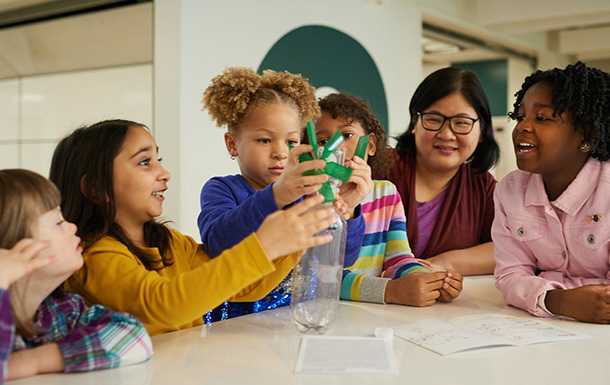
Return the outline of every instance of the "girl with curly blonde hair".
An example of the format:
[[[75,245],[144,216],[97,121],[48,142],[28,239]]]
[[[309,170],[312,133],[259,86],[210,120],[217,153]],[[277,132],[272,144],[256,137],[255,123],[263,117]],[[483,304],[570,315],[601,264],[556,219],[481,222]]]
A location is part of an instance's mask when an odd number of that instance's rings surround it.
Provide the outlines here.
[[[199,231],[208,254],[213,257],[232,247],[257,229],[267,216],[317,191],[327,179],[327,175],[315,175],[301,176],[305,171],[325,168],[325,162],[319,159],[299,164],[298,155],[313,151],[310,145],[300,145],[301,136],[308,121],[316,119],[320,114],[314,88],[301,75],[265,70],[261,76],[248,67],[230,67],[213,79],[203,94],[203,106],[219,127],[226,126],[225,142],[229,155],[238,162],[241,174],[212,178],[203,186],[200,199],[201,209],[198,219]],[[206,323],[290,304],[291,273],[281,283],[264,298],[255,302],[225,303],[206,315]],[[358,254],[364,232],[364,221],[359,212],[355,212],[354,217],[348,220],[348,235],[345,255]]]

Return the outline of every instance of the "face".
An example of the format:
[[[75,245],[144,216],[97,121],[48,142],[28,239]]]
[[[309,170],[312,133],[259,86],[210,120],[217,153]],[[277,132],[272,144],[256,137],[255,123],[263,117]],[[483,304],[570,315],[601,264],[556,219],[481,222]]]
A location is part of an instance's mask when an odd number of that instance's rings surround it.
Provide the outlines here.
[[[237,157],[241,174],[255,190],[260,190],[277,180],[284,169],[289,153],[289,144],[295,146],[299,144],[302,125],[299,115],[295,109],[277,104],[261,106],[252,111],[236,133],[225,133],[225,140],[227,149],[231,155]]]
[[[158,158],[158,148],[151,134],[141,126],[131,126],[128,130],[121,148],[114,160],[113,171],[114,196],[116,204],[116,222],[129,232],[129,228],[139,228],[148,221],[162,214],[162,206],[170,175],[161,164]]]
[[[82,252],[80,245],[80,239],[76,234],[77,227],[63,218],[60,208],[58,207],[39,217],[32,226],[31,232],[32,236],[35,240],[46,240],[50,241],[51,245],[40,252],[39,256],[48,256],[53,255],[57,258],[55,263],[43,268],[45,276],[51,274],[64,280],[81,267],[83,263]]]
[[[349,122],[342,118],[334,119],[330,113],[326,112],[322,112],[321,116],[316,122],[316,135],[319,146],[324,146],[336,131],[338,130],[342,133],[344,140],[339,147],[345,151],[345,158],[349,159],[353,158],[360,137],[368,134],[358,120]],[[373,134],[369,140],[368,149],[364,160],[367,161],[369,156],[374,155],[376,149],[375,142],[376,138]]]
[[[455,173],[462,164],[472,156],[481,138],[480,121],[475,122],[472,131],[465,135],[456,135],[449,128],[450,122],[446,121],[439,131],[432,131],[424,130],[419,117],[413,131],[416,148],[416,158],[418,163],[434,173]],[[433,112],[447,117],[462,116],[477,119],[479,118],[474,108],[460,93],[456,92],[436,101],[420,113]]]
[[[553,116],[554,108],[551,102],[552,90],[548,84],[542,83],[536,83],[528,89],[524,96],[517,114],[517,124],[513,131],[513,140],[517,161],[518,168],[525,171],[541,174],[545,181],[560,177],[569,176],[573,179],[586,159],[588,155],[582,152],[579,147],[584,138],[584,134],[582,130],[575,131],[572,122],[569,110],[560,115]]]

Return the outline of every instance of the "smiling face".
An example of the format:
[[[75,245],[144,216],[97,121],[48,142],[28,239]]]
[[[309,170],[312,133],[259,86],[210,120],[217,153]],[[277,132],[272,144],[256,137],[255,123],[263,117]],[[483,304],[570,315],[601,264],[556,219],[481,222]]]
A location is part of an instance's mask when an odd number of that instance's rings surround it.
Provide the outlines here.
[[[417,164],[434,173],[443,173],[454,174],[462,164],[472,156],[481,138],[480,122],[475,122],[471,133],[464,135],[456,135],[449,128],[450,121],[446,121],[439,131],[426,131],[422,126],[420,117],[412,131],[415,140]],[[460,93],[456,92],[436,101],[422,111],[420,113],[436,113],[447,117],[462,116],[474,119],[479,118],[475,110]]]
[[[324,146],[337,130],[341,132],[344,138],[339,147],[345,151],[345,159],[349,159],[353,158],[360,137],[368,134],[359,121],[353,120],[349,121],[342,117],[334,119],[330,113],[324,111],[316,122],[316,136],[319,146]],[[364,160],[367,161],[369,156],[374,156],[376,149],[375,142],[376,136],[372,135],[369,140],[369,144]]]
[[[289,144],[295,146],[299,144],[302,125],[298,112],[295,108],[279,104],[256,106],[240,126],[236,133],[225,133],[225,143],[230,154],[237,157],[241,174],[248,183],[256,190],[262,189],[278,179],[284,168],[289,154]]]
[[[552,88],[547,83],[536,83],[527,90],[517,113],[517,124],[513,131],[513,140],[517,161],[518,168],[522,170],[540,174],[547,185],[559,183],[566,186],[573,180],[580,170],[588,157],[588,153],[583,153],[580,149],[580,145],[584,138],[583,129],[575,130],[571,118],[570,112],[566,111],[561,115],[553,116],[554,108],[551,101],[552,95]]]
[[[58,207],[42,215],[32,224],[31,233],[32,238],[36,240],[46,240],[51,242],[49,247],[41,251],[38,255],[40,257],[53,255],[57,258],[56,262],[40,270],[42,274],[55,276],[61,281],[66,279],[83,265],[82,250],[80,246],[80,238],[75,235],[77,227],[63,218],[60,208]]]
[[[151,134],[141,126],[130,126],[120,149],[114,160],[113,171],[114,198],[116,205],[116,214],[115,221],[129,233],[131,228],[140,231],[144,223],[162,214],[162,206],[170,175],[162,166],[158,158],[158,148]]]

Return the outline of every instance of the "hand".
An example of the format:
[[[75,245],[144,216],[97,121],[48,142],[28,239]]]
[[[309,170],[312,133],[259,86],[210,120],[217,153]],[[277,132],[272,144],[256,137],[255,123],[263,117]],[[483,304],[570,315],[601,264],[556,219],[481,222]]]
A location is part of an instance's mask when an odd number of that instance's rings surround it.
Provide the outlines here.
[[[446,273],[441,272],[424,273],[420,272],[406,275],[389,281],[386,286],[385,299],[385,303],[390,303],[422,307],[434,304],[440,295],[439,291],[445,283]]]
[[[259,240],[270,260],[294,252],[330,242],[333,238],[330,234],[315,236],[316,234],[332,225],[335,220],[333,208],[312,209],[324,200],[324,196],[316,194],[307,198],[303,201],[285,210],[279,210],[267,216],[256,233]]]
[[[341,185],[339,193],[349,208],[349,217],[352,218],[354,214],[355,209],[370,192],[372,188],[372,177],[370,166],[362,159],[355,156],[348,164],[346,161],[346,166],[350,167],[353,171],[348,183]]]
[[[564,290],[559,289],[548,291],[545,300],[545,304],[548,310],[554,314],[566,316],[585,322],[604,324],[610,324],[610,285],[588,285],[577,288]]]
[[[50,246],[50,241],[36,241],[32,239],[22,239],[10,250],[4,249],[0,249],[0,288],[6,290],[13,283],[34,270],[48,265],[57,259],[55,256],[42,257],[36,258],[36,255],[42,250]]]
[[[43,373],[62,372],[64,369],[64,360],[57,343],[53,343],[11,353],[8,358],[7,367],[6,380],[11,380],[29,377]]]
[[[336,195],[335,197],[335,201],[333,203],[334,207],[343,215],[346,220],[350,219],[350,216],[348,207],[340,195]]]
[[[438,299],[441,302],[448,302],[458,297],[463,288],[463,278],[461,274],[453,272],[452,270],[448,270],[444,279],[442,286],[439,290],[440,295]]]
[[[315,160],[299,163],[298,156],[303,153],[312,152],[312,147],[308,145],[299,145],[290,151],[288,159],[280,176],[274,184],[272,188],[276,204],[280,209],[306,195],[312,194],[320,189],[322,183],[328,181],[328,176],[323,174],[308,176],[302,176],[301,174],[307,171],[317,169],[323,169],[327,163],[322,160]]]

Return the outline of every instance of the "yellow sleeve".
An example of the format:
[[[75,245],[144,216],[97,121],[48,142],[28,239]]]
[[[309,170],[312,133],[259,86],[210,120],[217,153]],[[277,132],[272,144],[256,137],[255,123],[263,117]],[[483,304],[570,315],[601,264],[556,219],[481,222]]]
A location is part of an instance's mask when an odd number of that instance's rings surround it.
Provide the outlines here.
[[[221,302],[227,300],[235,302],[249,302],[258,300],[263,298],[277,286],[295,266],[295,260],[301,257],[304,251],[297,253],[293,253],[276,259],[271,263],[276,267],[274,271],[248,286],[230,298],[221,299]],[[204,251],[202,245],[199,244],[190,237],[185,237],[188,238],[186,254],[196,256],[191,262],[191,266],[194,268],[210,260],[209,256]],[[256,242],[256,247],[250,247],[250,252],[262,252],[265,257],[267,256],[254,233],[245,239],[253,238],[252,242]],[[237,258],[230,255],[243,253],[241,246],[243,242],[230,249],[225,251],[219,256],[229,255],[229,258]]]
[[[133,314],[140,318],[150,334],[154,335],[196,325],[202,323],[202,315],[232,297],[247,298],[272,289],[280,280],[274,278],[280,274],[269,260],[254,233],[231,249],[226,251],[216,258],[210,259],[199,244],[196,248],[187,237],[175,231],[173,243],[174,264],[159,271],[148,271],[124,245],[112,238],[106,237],[95,243],[83,254],[86,264],[86,282],[83,288],[69,287],[84,297],[88,303],[98,303],[118,311],[125,311]],[[290,257],[286,257],[278,263],[285,275],[290,271]],[[186,252],[197,253],[198,266],[193,268],[193,257]],[[270,274],[271,281],[262,281],[261,278]],[[81,270],[78,276],[83,277]]]

